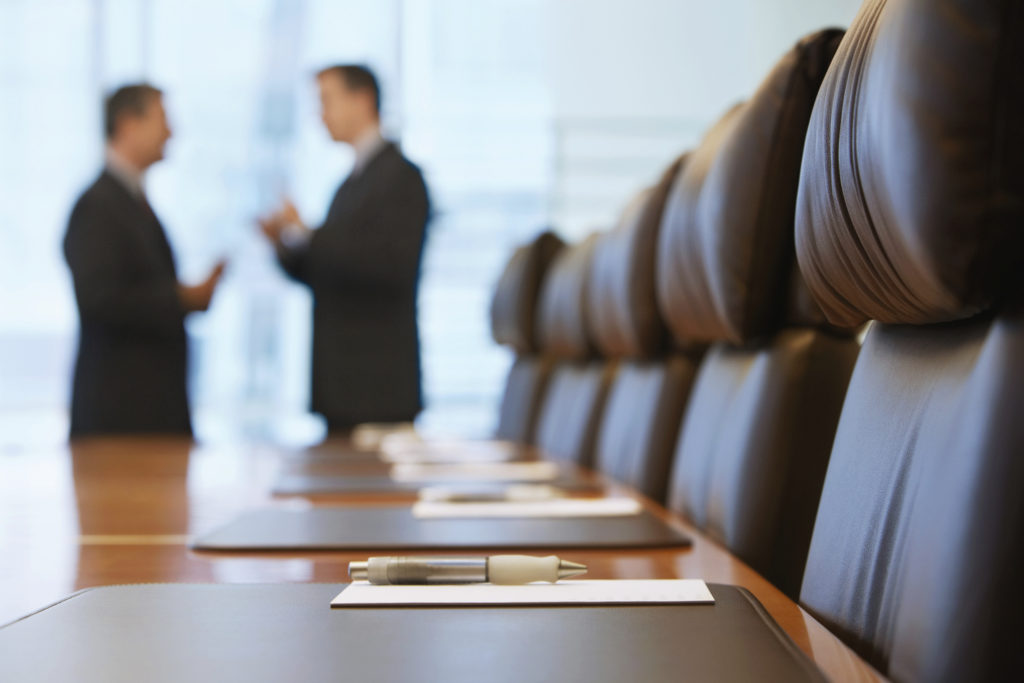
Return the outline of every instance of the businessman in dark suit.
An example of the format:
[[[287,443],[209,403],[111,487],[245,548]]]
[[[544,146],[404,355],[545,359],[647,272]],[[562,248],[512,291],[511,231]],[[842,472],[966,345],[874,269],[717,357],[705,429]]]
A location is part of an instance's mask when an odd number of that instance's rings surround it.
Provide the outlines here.
[[[186,314],[207,309],[224,266],[220,263],[203,283],[191,287],[178,283],[173,255],[162,226],[149,205],[144,192],[145,169],[163,158],[165,145],[171,134],[159,90],[143,83],[114,90],[105,103],[106,164],[98,179],[82,194],[73,209],[64,239],[64,253],[72,275],[80,321],[80,334],[73,383],[71,413],[71,436],[118,433],[192,433],[186,390],[187,352],[183,321]]]
[[[334,197],[322,226],[314,230],[307,228],[289,201],[276,213],[260,221],[264,232],[275,246],[279,262],[288,276],[309,286],[314,298],[312,408],[326,417],[330,431],[343,432],[362,422],[399,422],[412,420],[422,407],[416,302],[421,260],[429,211],[428,193],[420,170],[403,156],[396,145],[380,137],[380,89],[372,72],[362,66],[337,66],[323,70],[318,76],[323,122],[333,139],[351,145],[355,152],[355,166]]]

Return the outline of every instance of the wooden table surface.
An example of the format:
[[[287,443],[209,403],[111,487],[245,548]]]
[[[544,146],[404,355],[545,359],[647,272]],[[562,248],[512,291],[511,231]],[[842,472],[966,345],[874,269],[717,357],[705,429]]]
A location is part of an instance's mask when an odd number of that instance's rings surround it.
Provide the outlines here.
[[[244,553],[196,553],[187,548],[188,537],[212,529],[245,510],[268,505],[295,507],[330,504],[371,504],[394,501],[386,497],[275,499],[268,493],[273,480],[287,465],[282,450],[266,445],[201,446],[180,438],[107,438],[78,441],[73,446],[0,453],[0,625],[56,601],[77,589],[104,585],[157,582],[265,583],[270,582],[347,582],[347,562],[367,557],[365,553]],[[691,548],[571,552],[570,559],[588,564],[588,579],[696,578],[743,586],[753,593],[802,650],[835,681],[879,680],[881,676],[798,606],[743,563],[677,517],[656,509],[694,539]]]

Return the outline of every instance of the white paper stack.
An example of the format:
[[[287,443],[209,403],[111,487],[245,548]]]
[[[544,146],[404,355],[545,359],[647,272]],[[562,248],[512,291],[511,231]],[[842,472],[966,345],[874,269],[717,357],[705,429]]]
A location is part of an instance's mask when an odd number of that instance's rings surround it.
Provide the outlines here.
[[[393,480],[405,483],[427,483],[463,481],[483,482],[488,481],[551,481],[559,475],[559,464],[546,461],[539,462],[503,463],[413,464],[407,463],[392,465],[391,476]]]
[[[516,483],[508,484],[471,484],[445,485],[423,487],[419,489],[419,499],[423,501],[446,502],[452,503],[461,502],[509,502],[516,501],[523,502],[549,500],[566,497],[566,493],[563,489],[547,484]]]
[[[403,423],[366,423],[358,425],[354,428],[352,435],[353,444],[359,449],[370,450],[376,450],[380,448],[385,439],[389,438],[421,441],[422,439],[411,422]]]
[[[617,604],[714,604],[714,598],[704,581],[697,579],[674,579],[670,580],[596,580],[562,581],[555,583],[534,583],[522,585],[466,584],[431,585],[374,585],[364,581],[353,582],[333,599],[331,607],[423,606],[427,605],[450,606]]]
[[[468,502],[464,503],[431,501],[420,501],[413,505],[413,516],[420,518],[509,518],[524,517],[541,518],[564,517],[599,517],[630,516],[640,514],[642,507],[639,502],[631,498],[619,497],[590,499],[566,498],[543,501],[530,501]]]
[[[515,459],[521,455],[521,447],[511,442],[456,439],[434,439],[424,440],[403,434],[394,434],[383,438],[380,445],[381,460],[392,463],[475,463],[504,462]]]

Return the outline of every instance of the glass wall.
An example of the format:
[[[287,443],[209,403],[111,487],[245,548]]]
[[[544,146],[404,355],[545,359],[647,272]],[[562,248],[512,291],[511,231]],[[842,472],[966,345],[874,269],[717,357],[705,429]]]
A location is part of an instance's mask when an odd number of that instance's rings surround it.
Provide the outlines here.
[[[321,425],[305,412],[309,387],[309,294],[282,278],[253,220],[285,195],[292,196],[309,222],[317,223],[352,162],[348,149],[330,142],[320,124],[312,74],[326,64],[354,61],[369,64],[380,76],[384,92],[384,128],[426,172],[437,214],[428,239],[421,302],[427,425],[437,430],[487,433],[509,358],[490,343],[486,317],[490,289],[510,248],[542,224],[550,163],[539,2],[448,0],[438,2],[289,0],[5,0],[0,3],[0,187],[0,443],[14,424],[44,440],[65,438],[65,413],[77,321],[60,243],[71,204],[98,171],[102,153],[99,108],[103,92],[124,82],[145,79],[163,88],[174,134],[166,160],[153,168],[147,180],[150,199],[169,232],[183,279],[198,279],[222,255],[230,259],[230,269],[210,311],[188,321],[192,347],[191,388],[200,438],[247,435],[300,441],[317,437]]]
[[[483,435],[491,429],[510,354],[490,342],[487,311],[492,286],[512,248],[551,222],[569,239],[611,224],[625,201],[700,136],[726,107],[748,95],[782,52],[807,31],[850,22],[860,0],[487,0],[0,0],[0,448],[12,446],[14,439],[63,440],[77,319],[60,243],[71,204],[98,172],[102,155],[99,108],[103,92],[121,83],[146,78],[164,89],[175,135],[165,160],[149,173],[148,194],[169,233],[184,279],[199,279],[219,257],[230,258],[230,268],[209,312],[188,321],[192,345],[191,385],[198,435],[205,440],[243,436],[298,442],[319,438],[323,426],[306,409],[309,387],[310,303],[307,291],[283,279],[255,225],[255,217],[290,194],[309,223],[317,223],[352,162],[349,150],[329,141],[320,124],[313,75],[318,68],[336,62],[365,62],[378,72],[384,89],[383,127],[425,171],[437,213],[428,238],[420,303],[427,410],[420,421],[429,430]]]

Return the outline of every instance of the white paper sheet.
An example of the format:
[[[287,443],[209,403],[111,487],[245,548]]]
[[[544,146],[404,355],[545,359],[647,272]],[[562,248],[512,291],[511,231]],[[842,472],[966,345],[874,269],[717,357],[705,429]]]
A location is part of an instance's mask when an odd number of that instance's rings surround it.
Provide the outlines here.
[[[714,604],[714,599],[705,582],[698,579],[677,579],[673,580],[587,580],[519,585],[470,584],[460,585],[404,585],[396,586],[374,585],[364,581],[353,582],[333,599],[331,607],[411,606],[434,605],[465,606],[518,605],[631,604]]]
[[[352,441],[357,448],[368,450],[376,450],[380,448],[384,440],[390,438],[401,438],[422,440],[412,422],[403,423],[366,423],[358,425],[354,428],[352,435]]]
[[[398,439],[387,437],[382,440],[380,449],[382,461],[393,463],[488,463],[509,461],[518,458],[522,450],[515,445],[504,441],[493,441],[449,439],[434,439],[427,441],[412,442],[408,439]]]
[[[567,497],[563,489],[548,484],[532,483],[488,484],[471,483],[453,486],[449,485],[428,486],[419,488],[419,500],[424,501],[456,503],[487,502],[531,502],[551,500]]]
[[[547,481],[555,479],[559,473],[559,464],[546,461],[540,462],[510,463],[408,464],[396,464],[391,467],[391,476],[395,481],[407,483],[424,483],[462,481]]]
[[[466,503],[450,502],[420,501],[413,505],[413,516],[420,518],[491,518],[524,517],[539,518],[562,517],[600,517],[631,516],[639,514],[642,508],[639,502],[631,498],[619,497],[593,499],[577,499],[567,498],[544,501],[524,502],[470,502]]]

